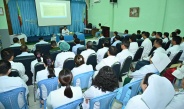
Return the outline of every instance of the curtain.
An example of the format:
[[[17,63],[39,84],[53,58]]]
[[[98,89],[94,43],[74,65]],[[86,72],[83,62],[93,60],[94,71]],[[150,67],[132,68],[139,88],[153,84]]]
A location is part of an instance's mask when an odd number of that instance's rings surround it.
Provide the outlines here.
[[[30,36],[44,36],[52,34],[56,34],[59,33],[59,30],[61,26],[38,26],[37,19],[37,15],[36,11],[35,0],[9,0],[8,5],[10,15],[13,31],[14,34],[24,33],[25,34],[29,37]],[[84,21],[85,11],[86,7],[85,0],[71,0],[71,22],[72,22],[70,26],[67,26],[70,31],[75,32],[82,32],[84,27]],[[18,15],[18,14],[17,3],[20,9],[22,21],[22,25],[21,27],[19,22]]]

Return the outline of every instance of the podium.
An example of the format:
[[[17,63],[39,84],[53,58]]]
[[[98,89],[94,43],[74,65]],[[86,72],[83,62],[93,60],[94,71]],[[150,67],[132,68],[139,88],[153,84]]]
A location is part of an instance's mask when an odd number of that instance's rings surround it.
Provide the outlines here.
[[[104,32],[104,37],[110,37],[110,27],[102,26],[101,26],[103,34]]]

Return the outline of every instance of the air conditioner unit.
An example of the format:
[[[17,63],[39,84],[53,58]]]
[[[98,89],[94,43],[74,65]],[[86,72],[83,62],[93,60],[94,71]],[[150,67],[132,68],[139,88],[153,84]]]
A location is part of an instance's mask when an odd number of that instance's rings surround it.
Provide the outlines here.
[[[99,3],[101,1],[99,0],[93,0],[94,3]]]

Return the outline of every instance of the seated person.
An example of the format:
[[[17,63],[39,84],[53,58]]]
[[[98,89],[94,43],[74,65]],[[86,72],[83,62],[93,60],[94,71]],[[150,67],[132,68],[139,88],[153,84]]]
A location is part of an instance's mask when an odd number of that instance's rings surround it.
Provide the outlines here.
[[[104,35],[103,31],[102,33],[101,31],[100,36],[97,41],[96,44],[98,45],[100,39],[105,38]]]
[[[42,54],[40,50],[35,50],[34,53],[34,55],[36,59],[31,62],[31,72],[34,74],[35,71],[34,70],[35,65],[40,62],[43,62]]]
[[[115,42],[110,46],[115,46],[119,43],[121,43],[120,38],[120,36],[118,34],[115,38]]]
[[[168,32],[164,32],[164,36],[163,43],[167,43],[169,40],[169,33]]]
[[[59,46],[62,42],[67,42],[64,40],[64,36],[62,35],[60,35],[59,38],[60,40],[57,44],[58,48]],[[68,45],[70,46],[69,43]]]
[[[112,45],[115,41],[115,38],[118,34],[117,30],[116,32],[115,30],[114,35],[115,36],[111,37],[111,43]]]
[[[123,36],[124,37],[128,36],[129,35],[128,32],[130,31],[126,30],[125,29]]]
[[[92,53],[97,53],[92,49],[93,43],[90,41],[88,41],[86,45],[86,47],[87,49],[81,52],[81,54],[84,58],[84,62],[86,63],[88,58]]]
[[[55,51],[60,51],[60,49],[57,45],[56,41],[51,41],[51,48],[50,52]]]
[[[149,38],[149,33],[147,32],[143,32],[142,37],[143,35],[144,40],[141,45],[141,46],[145,47],[144,48],[142,55],[142,58],[147,57],[148,57],[148,55],[150,52],[152,48],[152,43]]]
[[[171,102],[173,98],[175,93],[174,88],[170,82],[164,77],[162,77],[152,73],[147,73],[141,83],[141,87],[143,91],[143,94],[139,95],[137,95],[131,98],[128,102],[125,108],[126,109],[166,109],[167,105]],[[175,109],[180,109],[178,108],[177,108]]]
[[[110,44],[111,43],[107,40],[104,40],[103,45],[102,43],[103,47],[104,48],[98,49],[97,54],[97,63],[101,62],[101,61],[104,57],[104,56],[107,52],[109,48]]]
[[[22,45],[19,43],[19,39],[16,37],[13,38],[13,43],[15,44],[11,45],[9,46],[11,47],[20,47]]]
[[[16,57],[29,56],[33,56],[35,54],[31,53],[28,53],[28,47],[25,45],[21,45],[20,50],[23,52],[21,54],[16,56]]]
[[[62,52],[58,54],[57,55],[55,60],[55,64],[54,64],[57,69],[58,67],[62,69],[63,67],[64,61],[69,58],[74,58],[75,56],[75,54],[73,52],[69,51],[70,47],[68,43],[66,42],[62,42],[60,45],[60,49]]]
[[[51,41],[56,41],[56,35],[54,34],[52,34]]]
[[[62,35],[69,35],[69,31],[65,25],[64,28],[62,30]]]
[[[136,38],[137,39],[141,39],[142,37],[141,30],[137,30],[137,34],[135,34]],[[132,35],[133,35],[133,34],[132,33]]]
[[[99,23],[99,31],[95,33],[96,38],[97,38],[101,35],[100,34],[102,31],[101,23]]]
[[[162,39],[162,33],[160,32],[156,32],[156,38],[161,39]]]
[[[25,73],[25,68],[23,64],[19,62],[13,62],[14,57],[14,53],[13,52],[10,48],[5,48],[7,49],[3,49],[1,52],[1,56],[3,60],[9,61],[11,65],[11,69],[15,69],[18,70],[20,78],[25,82],[29,81],[28,80],[28,77]]]
[[[92,86],[83,93],[84,99],[83,103],[82,104],[83,109],[89,109],[90,107],[89,108],[90,104],[89,106],[90,99],[104,95],[114,91],[115,89],[119,87],[118,84],[118,80],[116,76],[111,67],[107,66],[103,66],[105,67],[101,68],[99,72],[93,80],[92,85]],[[96,109],[100,109],[100,105],[98,102],[94,104],[96,108]]]
[[[70,70],[66,69],[62,69],[64,70],[60,71],[58,78],[59,83],[60,81],[61,86],[62,87],[56,90],[52,91],[51,91],[47,99],[47,109],[54,109],[63,105],[70,103],[74,101],[82,98],[82,91],[80,87],[76,87],[70,86],[71,82],[73,78],[73,76]]]
[[[131,52],[133,56],[132,58],[133,58],[139,47],[138,48],[138,43],[136,41],[136,35],[132,34],[129,39],[130,44],[129,49],[130,53]]]
[[[156,38],[156,31],[153,31],[151,35],[151,38]]]
[[[44,41],[44,39],[45,38],[41,37],[39,38],[39,42],[36,43],[32,49],[34,52],[36,49],[36,45],[39,44],[48,44],[48,42]]]
[[[72,53],[73,51],[76,55],[77,54],[77,50],[79,47],[83,47],[85,46],[80,44],[80,39],[77,38],[74,40],[75,46],[72,47]]]

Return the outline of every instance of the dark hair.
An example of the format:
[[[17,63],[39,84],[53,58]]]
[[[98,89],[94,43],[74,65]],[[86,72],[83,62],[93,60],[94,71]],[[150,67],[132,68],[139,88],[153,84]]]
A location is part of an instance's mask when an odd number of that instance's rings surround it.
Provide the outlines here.
[[[119,87],[118,83],[118,79],[115,74],[115,72],[113,72],[112,68],[108,66],[105,66],[101,68],[98,73],[94,79],[92,83],[93,86],[94,84],[94,88],[95,87],[102,90],[102,92],[111,91],[111,92],[115,90],[115,89]]]
[[[153,31],[152,34],[156,35],[156,31]]]
[[[74,42],[77,44],[81,43],[80,42],[80,39],[79,38],[75,38]]]
[[[128,38],[131,39],[132,42],[136,42],[136,36],[137,35],[133,34]]]
[[[11,65],[9,61],[5,60],[0,60],[0,74],[5,75],[6,75],[9,69],[11,69]]]
[[[148,37],[151,35],[149,34],[151,33],[147,32],[148,33]]]
[[[142,31],[142,34],[146,33],[144,32],[146,31]]]
[[[109,40],[107,40],[105,39],[103,43],[104,45],[104,47],[109,47],[110,45],[110,44]]]
[[[172,37],[176,36],[176,32],[172,32],[171,35]]]
[[[99,23],[99,26],[101,26],[101,23]]]
[[[20,40],[16,37],[14,37],[13,40],[14,43],[18,43],[19,41]]]
[[[26,52],[28,49],[27,45],[21,45],[20,49],[22,52]]]
[[[65,28],[66,28],[66,26],[62,27]]]
[[[92,49],[93,43],[92,41],[88,41],[87,44],[86,44],[88,49]]]
[[[160,32],[155,33],[162,38],[162,33]]]
[[[123,31],[128,34],[128,30]]]
[[[14,52],[10,49],[12,48],[6,48],[1,51],[1,56],[3,60],[9,61],[10,60],[13,55],[14,57]]]
[[[128,49],[130,45],[130,42],[127,40],[123,40],[122,42],[122,46],[123,45]]]
[[[52,58],[48,55],[44,55],[43,60],[43,61],[47,67],[47,69],[49,73],[48,78],[55,77],[56,77],[55,74],[55,72]]]
[[[162,41],[163,43],[162,39],[157,38],[156,37],[155,42],[161,46],[162,46]]]
[[[51,46],[56,47],[54,46],[58,46],[57,45],[56,41],[51,41]]]
[[[39,41],[45,39],[43,37],[39,37]]]
[[[120,40],[120,36],[118,35],[116,36],[115,37],[116,40]]]
[[[74,59],[76,66],[78,67],[83,64],[84,64],[84,57],[81,55],[76,55]]]
[[[181,43],[182,39],[180,36],[175,36],[171,39],[176,42],[177,46],[178,45]]]
[[[169,41],[169,33],[168,32],[164,32],[164,37],[165,35],[168,39]]]
[[[118,33],[117,30],[116,32],[115,30],[114,33],[117,37]]]
[[[137,30],[137,34],[140,34],[142,32],[139,30]]]
[[[146,74],[143,80],[143,84],[146,84],[148,86],[149,85],[148,82],[149,77],[155,73],[149,73],[147,74]]]
[[[60,35],[59,39],[62,40],[64,40],[64,36],[62,35]]]
[[[116,56],[117,52],[117,48],[113,46],[110,46],[108,50],[110,55]]]
[[[34,54],[38,62],[42,62],[41,61],[42,54],[41,51],[37,49],[37,50],[34,51]]]
[[[181,30],[180,29],[176,29],[176,33],[179,34],[181,33]]]
[[[73,97],[73,93],[70,86],[71,82],[73,78],[73,76],[70,70],[66,69],[64,69],[60,71],[59,76],[60,77],[58,77],[60,82],[62,86],[66,86],[65,90],[64,91],[64,95],[69,98],[72,98]]]
[[[77,37],[77,35],[75,34],[73,34],[73,38],[76,39]]]
[[[142,34],[148,38],[149,37],[149,33],[147,32],[145,32]]]

